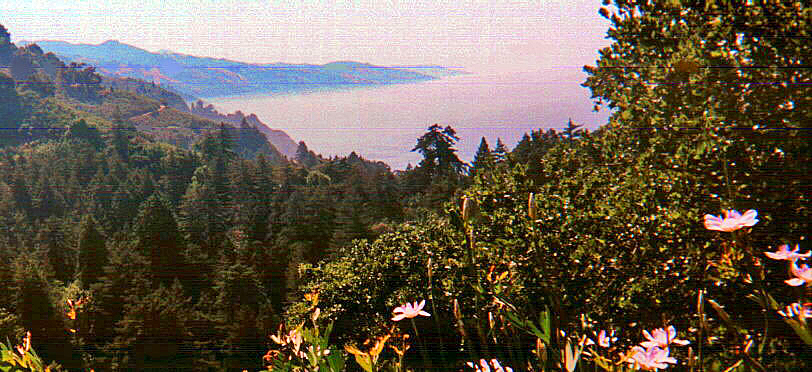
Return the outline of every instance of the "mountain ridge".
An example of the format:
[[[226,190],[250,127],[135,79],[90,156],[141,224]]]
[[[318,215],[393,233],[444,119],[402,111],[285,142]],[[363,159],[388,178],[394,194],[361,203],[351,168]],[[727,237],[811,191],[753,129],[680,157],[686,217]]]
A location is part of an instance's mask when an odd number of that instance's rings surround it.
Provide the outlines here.
[[[445,76],[464,73],[460,70],[435,65],[396,67],[378,66],[363,62],[349,61],[336,61],[321,65],[314,64],[277,62],[269,63],[252,63],[235,61],[223,58],[201,57],[168,51],[152,52],[115,40],[108,40],[99,44],[76,44],[55,40],[31,41],[19,42],[24,45],[36,44],[46,52],[52,52],[64,60],[92,65],[102,74],[113,77],[130,77],[154,82],[177,92],[191,102],[195,98],[206,98],[263,93],[293,93],[327,89],[406,83],[432,80]]]

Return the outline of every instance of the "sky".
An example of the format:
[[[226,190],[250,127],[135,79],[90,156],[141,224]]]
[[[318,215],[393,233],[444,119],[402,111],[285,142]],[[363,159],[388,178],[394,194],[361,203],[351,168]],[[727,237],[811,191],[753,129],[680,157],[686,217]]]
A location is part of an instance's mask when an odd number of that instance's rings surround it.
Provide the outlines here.
[[[350,60],[388,66],[411,65],[443,65],[480,73],[509,73],[559,69],[580,70],[583,65],[594,65],[598,49],[610,45],[605,36],[610,22],[598,15],[601,0],[485,1],[237,1],[192,0],[82,1],[0,0],[0,22],[12,33],[12,41],[59,40],[75,43],[97,44],[109,40],[115,40],[151,51],[167,50],[180,53],[258,63],[284,62],[321,64],[335,61]]]

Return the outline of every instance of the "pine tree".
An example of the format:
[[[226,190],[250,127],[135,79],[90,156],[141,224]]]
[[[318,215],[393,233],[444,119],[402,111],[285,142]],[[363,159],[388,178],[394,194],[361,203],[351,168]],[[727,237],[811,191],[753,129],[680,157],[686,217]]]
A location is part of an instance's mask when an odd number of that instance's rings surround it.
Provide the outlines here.
[[[117,335],[116,324],[121,320],[127,305],[132,299],[137,299],[133,294],[144,294],[150,286],[146,280],[149,276],[149,263],[143,256],[132,250],[127,242],[123,242],[111,250],[109,264],[104,267],[103,276],[92,286],[93,298],[87,310],[87,317],[90,323],[87,331],[83,336],[87,344],[97,350],[97,361],[108,370],[112,362],[111,358],[117,351],[113,342]],[[101,352],[106,348],[108,352]]]
[[[362,239],[370,237],[368,229],[369,222],[365,212],[370,209],[364,207],[365,203],[361,192],[358,188],[360,181],[352,181],[347,183],[348,189],[344,191],[344,199],[337,203],[336,211],[334,221],[334,232],[331,240],[332,252],[356,239]]]
[[[247,232],[252,240],[263,241],[267,239],[270,232],[268,228],[269,219],[275,204],[274,193],[280,188],[273,180],[273,170],[264,155],[261,154],[257,157],[253,183],[255,187],[256,203],[254,207],[251,223]]]
[[[307,168],[311,168],[319,163],[318,159],[314,153],[308,149],[307,145],[304,141],[300,141],[294,158],[297,163]]]
[[[507,156],[508,150],[507,148],[502,141],[501,138],[497,138],[497,144],[492,153],[495,162],[498,163],[504,162]]]
[[[51,216],[60,216],[64,210],[63,204],[53,187],[46,173],[42,173],[36,187],[36,192],[33,203],[32,217],[42,219]]]
[[[128,132],[132,129],[129,125],[127,125],[120,110],[117,108],[113,115],[113,127],[111,128],[112,136],[111,142],[110,144],[112,152],[116,154],[124,163],[128,163],[130,154],[129,147],[129,136]]]
[[[188,368],[193,361],[194,355],[185,350],[189,339],[187,327],[191,306],[180,285],[176,282],[170,286],[161,285],[156,289],[140,294],[132,293],[126,300],[122,319],[116,323],[116,332],[117,336],[108,349],[117,351],[113,364],[113,369],[126,370],[143,370]]]
[[[226,205],[222,200],[223,196],[217,193],[215,189],[211,184],[211,178],[207,176],[209,172],[204,166],[198,170],[182,199],[180,209],[182,230],[186,235],[187,241],[201,246],[210,259],[216,258],[218,250],[225,237],[225,233],[228,229],[230,216]]]
[[[36,341],[38,354],[45,360],[55,360],[66,367],[71,368],[81,367],[80,361],[73,358],[73,351],[64,328],[63,316],[52,301],[51,291],[45,271],[40,261],[30,255],[24,254],[18,256],[13,263],[13,285],[10,294],[13,298],[13,308],[19,317],[22,328],[31,332],[32,336]]]
[[[485,137],[482,137],[479,147],[476,153],[471,166],[470,170],[470,174],[472,176],[481,172],[492,168],[494,164],[494,157],[489,147]]]
[[[29,187],[22,169],[18,168],[16,172],[15,171],[9,184],[16,209],[21,212],[27,214],[31,213],[32,205],[32,199]]]
[[[98,129],[95,128],[88,125],[84,119],[80,119],[69,127],[69,128],[65,135],[65,139],[84,141],[92,145],[95,149],[99,149],[103,145],[103,141]]]
[[[160,190],[172,207],[177,207],[188,186],[191,182],[192,177],[198,165],[194,158],[185,153],[181,153],[173,149],[168,151],[166,155],[161,158],[161,170],[162,175],[158,182]]]
[[[234,151],[235,141],[231,132],[231,128],[222,122],[214,131],[206,133],[203,139],[195,145],[195,149],[200,152],[205,162],[216,161],[227,163],[237,157]]]
[[[213,290],[208,298],[202,300],[200,305],[201,319],[197,323],[207,328],[196,330],[198,340],[208,341],[208,348],[216,350],[217,369],[242,369],[250,365],[252,369],[261,368],[258,357],[266,350],[267,333],[271,331],[270,324],[271,306],[266,295],[267,291],[259,280],[259,274],[250,266],[224,257],[218,266]]]
[[[175,278],[182,263],[181,261],[182,253],[181,240],[177,224],[165,201],[157,195],[153,195],[143,203],[134,224],[135,244],[135,249],[148,260],[151,273],[156,283],[170,284],[173,278]]]
[[[245,231],[252,223],[253,210],[256,204],[256,188],[253,175],[252,162],[245,160],[239,160],[234,162],[232,171],[229,177],[231,190],[231,210],[230,212],[233,216],[233,226],[238,229]]]
[[[73,279],[75,272],[75,252],[67,244],[67,239],[62,228],[60,219],[54,217],[49,217],[41,223],[37,235],[36,240],[40,246],[40,250],[44,252],[48,264],[51,268],[56,279],[64,283],[68,283]]]
[[[112,221],[108,217],[112,209],[112,191],[115,186],[110,177],[102,168],[99,168],[95,175],[90,181],[86,188],[87,201],[89,205],[91,214],[102,222],[103,229],[113,231],[113,225],[118,226],[122,226],[121,221]]]
[[[424,135],[419,138],[416,145],[411,151],[417,151],[424,157],[419,166],[427,170],[428,174],[432,176],[439,175],[460,174],[466,165],[456,156],[456,149],[453,147],[459,139],[456,135],[456,131],[448,125],[444,128],[437,124],[433,124]]]
[[[78,268],[79,278],[84,288],[88,288],[102,276],[104,267],[108,261],[108,252],[105,243],[105,239],[96,228],[96,224],[92,217],[86,216],[82,221],[79,230],[78,245],[77,249],[78,253]]]

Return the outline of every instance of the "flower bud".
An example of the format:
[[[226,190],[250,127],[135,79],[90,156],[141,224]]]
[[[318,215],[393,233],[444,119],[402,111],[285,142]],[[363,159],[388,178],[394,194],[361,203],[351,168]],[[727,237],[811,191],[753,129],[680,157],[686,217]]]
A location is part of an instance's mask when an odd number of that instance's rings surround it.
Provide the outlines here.
[[[535,197],[534,193],[530,192],[528,199],[528,214],[530,219],[532,220],[536,220],[537,216],[537,212],[535,202]]]
[[[462,217],[464,221],[469,222],[477,218],[479,213],[479,209],[478,205],[474,199],[464,195],[462,206]]]

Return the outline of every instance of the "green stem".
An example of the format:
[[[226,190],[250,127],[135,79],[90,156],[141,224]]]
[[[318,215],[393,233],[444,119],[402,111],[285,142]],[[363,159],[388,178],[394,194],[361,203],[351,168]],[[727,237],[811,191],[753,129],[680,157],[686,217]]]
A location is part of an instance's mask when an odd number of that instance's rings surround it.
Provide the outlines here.
[[[697,358],[698,368],[700,372],[704,371],[703,364],[703,347],[705,322],[704,305],[704,299],[703,297],[706,290],[703,285],[703,288],[699,290],[698,297],[697,310],[699,317],[699,330],[697,340],[697,345],[698,351]],[[704,282],[704,277],[707,270],[707,265],[705,265],[705,269],[703,272],[703,284]]]
[[[469,263],[473,268],[474,264],[474,253],[475,249],[474,236],[473,226],[472,226],[470,227],[469,228],[468,234],[469,252]]]
[[[433,317],[435,324],[436,329],[438,330],[438,334],[440,346],[440,351],[443,359],[446,359],[444,342],[440,330],[440,323],[439,314],[436,309],[433,293],[433,288],[432,281],[433,280],[429,279],[429,297],[431,305]],[[431,268],[428,269],[431,270]]]
[[[424,363],[424,368],[429,367],[430,363],[426,355],[426,352],[424,346],[423,348],[421,344],[419,341],[419,332],[418,332],[414,318],[410,318],[410,321],[412,325],[413,329],[415,333],[415,345],[420,351],[420,353]]]

